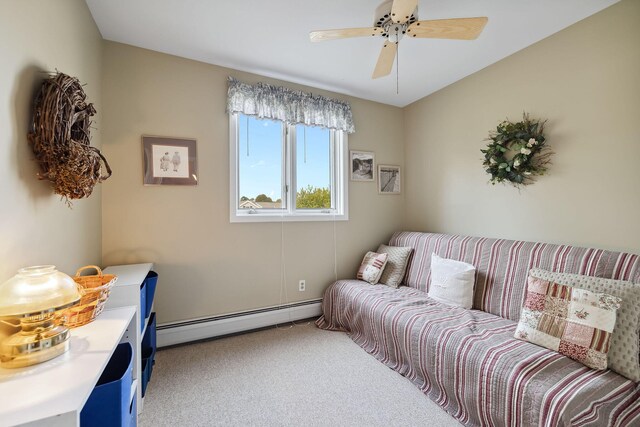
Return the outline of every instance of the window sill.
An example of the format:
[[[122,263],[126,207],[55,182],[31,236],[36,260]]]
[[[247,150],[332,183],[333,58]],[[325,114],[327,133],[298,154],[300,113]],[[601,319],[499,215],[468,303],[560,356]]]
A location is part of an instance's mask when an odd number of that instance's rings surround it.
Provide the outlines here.
[[[236,214],[232,213],[230,217],[230,223],[246,223],[269,222],[307,222],[338,221],[348,221],[348,214],[316,213],[289,215],[283,215],[279,213],[262,213],[250,214],[246,213]]]

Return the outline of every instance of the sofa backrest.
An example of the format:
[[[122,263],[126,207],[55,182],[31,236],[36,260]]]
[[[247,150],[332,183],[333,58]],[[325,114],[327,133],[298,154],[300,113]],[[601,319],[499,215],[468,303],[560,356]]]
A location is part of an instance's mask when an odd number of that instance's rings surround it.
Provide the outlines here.
[[[525,296],[526,279],[530,269],[536,267],[552,271],[569,273],[624,280],[640,283],[640,259],[638,255],[598,249],[583,248],[564,245],[442,234],[415,232],[397,232],[392,237],[389,244],[395,246],[411,246],[414,250],[403,283],[408,286],[427,291],[430,280],[430,270],[431,254],[435,252],[438,256],[470,263],[476,267],[476,272],[473,308],[494,314],[515,321],[519,320],[521,307]]]

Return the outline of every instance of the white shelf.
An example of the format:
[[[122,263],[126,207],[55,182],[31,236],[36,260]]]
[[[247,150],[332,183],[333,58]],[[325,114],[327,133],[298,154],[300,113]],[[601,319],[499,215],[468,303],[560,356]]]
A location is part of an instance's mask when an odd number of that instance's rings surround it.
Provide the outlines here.
[[[114,274],[118,276],[118,280],[114,286],[118,287],[134,285],[139,287],[145,279],[147,274],[153,267],[153,263],[142,263],[140,264],[136,264],[113,266],[107,267],[104,271],[105,274]]]
[[[129,405],[136,397],[136,393],[138,380],[136,379],[132,382],[131,386],[130,393],[131,399],[130,397]]]
[[[136,313],[135,307],[124,307],[105,311],[90,324],[71,330],[70,345],[69,351],[58,357],[40,364],[18,369],[0,369],[0,396],[3,396],[0,408],[0,425],[12,425],[41,421],[41,425],[79,425],[79,414],[108,362],[117,344],[122,341],[128,328],[139,328],[139,323],[132,322]]]
[[[144,335],[146,332],[149,322],[151,315],[148,316],[150,317],[145,318],[144,324],[143,328],[141,332],[141,336],[144,337]]]
[[[140,316],[144,315],[144,307],[141,307],[140,300],[140,287],[147,275],[153,268],[153,263],[142,263],[138,264],[122,265],[108,267],[103,270],[105,274],[115,274],[119,278],[113,287],[106,305],[107,308],[112,308],[126,306],[135,306],[136,310],[135,320],[137,326],[135,336],[133,336],[131,342],[134,347],[134,360],[133,378],[137,380],[137,408],[138,414],[142,413],[144,402],[142,395],[141,366],[141,342],[148,325],[149,318],[144,320],[142,330],[140,329],[141,321]]]

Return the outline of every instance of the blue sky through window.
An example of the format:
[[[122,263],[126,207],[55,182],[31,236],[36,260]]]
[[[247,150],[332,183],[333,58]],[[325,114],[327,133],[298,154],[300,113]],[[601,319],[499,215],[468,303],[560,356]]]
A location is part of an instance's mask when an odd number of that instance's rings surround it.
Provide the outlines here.
[[[282,198],[282,170],[283,166],[282,149],[282,132],[283,122],[255,118],[240,114],[238,122],[239,138],[239,191],[240,197],[245,196],[252,199],[260,194],[264,194],[270,197],[275,201]],[[330,188],[330,130],[316,127],[306,127],[306,164],[305,158],[303,125],[297,125],[297,170],[298,188],[309,186]],[[249,136],[247,140],[247,131]]]
[[[309,185],[316,188],[330,188],[330,131],[325,128],[313,127],[301,125],[296,125],[297,144],[296,148],[297,152],[297,182],[298,190],[305,188]]]
[[[261,120],[243,115],[239,115],[239,190],[240,197],[245,196],[252,199],[261,194],[265,194],[275,200],[282,198],[282,122],[267,120]]]

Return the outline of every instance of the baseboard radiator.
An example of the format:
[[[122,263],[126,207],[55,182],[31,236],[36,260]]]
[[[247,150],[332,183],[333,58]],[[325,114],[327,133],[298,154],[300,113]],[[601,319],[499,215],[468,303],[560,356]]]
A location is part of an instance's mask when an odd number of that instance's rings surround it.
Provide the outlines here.
[[[164,347],[253,330],[293,321],[315,317],[321,315],[321,299],[318,299],[235,313],[184,321],[163,324],[157,325],[157,347]]]

